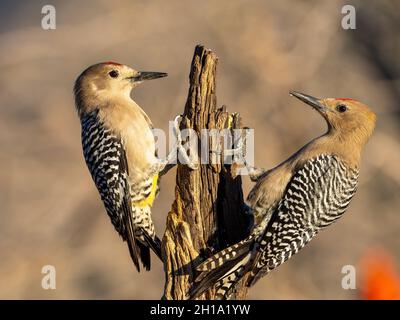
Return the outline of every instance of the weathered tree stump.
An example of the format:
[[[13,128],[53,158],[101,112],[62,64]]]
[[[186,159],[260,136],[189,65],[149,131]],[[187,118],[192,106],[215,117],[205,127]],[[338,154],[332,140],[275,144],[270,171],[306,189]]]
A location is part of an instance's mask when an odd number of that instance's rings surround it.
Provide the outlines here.
[[[212,253],[220,250],[246,237],[246,226],[248,222],[244,213],[242,185],[240,176],[236,177],[232,176],[233,166],[217,164],[201,164],[198,170],[192,170],[186,166],[178,164],[175,193],[175,200],[168,215],[162,247],[163,251],[166,280],[163,299],[188,299],[187,295],[195,274],[195,267]],[[217,109],[216,94],[216,70],[218,59],[213,52],[201,46],[196,46],[190,73],[190,87],[181,125],[181,129],[193,128],[201,138],[201,129],[239,128],[240,124],[239,114],[230,115],[224,108]],[[247,288],[239,284],[235,295],[235,299],[245,299],[247,292]],[[214,293],[212,289],[200,297],[204,299],[214,299]]]

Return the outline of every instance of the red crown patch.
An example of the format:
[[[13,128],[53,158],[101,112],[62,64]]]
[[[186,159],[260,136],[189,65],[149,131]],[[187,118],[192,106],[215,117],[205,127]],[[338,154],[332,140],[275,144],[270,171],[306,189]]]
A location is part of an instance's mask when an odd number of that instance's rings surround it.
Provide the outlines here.
[[[108,65],[114,65],[118,66],[122,65],[122,64],[111,61],[106,61],[108,62],[104,62],[103,64]]]

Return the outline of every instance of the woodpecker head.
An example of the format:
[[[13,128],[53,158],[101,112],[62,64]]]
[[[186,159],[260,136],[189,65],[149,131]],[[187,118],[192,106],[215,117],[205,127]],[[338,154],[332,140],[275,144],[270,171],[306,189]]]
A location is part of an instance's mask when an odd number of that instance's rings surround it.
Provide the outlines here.
[[[322,115],[328,124],[328,132],[342,141],[353,141],[363,146],[368,140],[372,134],[375,127],[376,117],[375,113],[366,105],[356,100],[347,98],[330,98],[320,99],[304,94],[296,92],[291,92],[289,93],[312,107]]]
[[[89,108],[94,105],[100,105],[104,102],[108,101],[114,97],[129,97],[131,90],[143,81],[159,78],[167,76],[167,73],[157,72],[138,71],[133,69],[128,66],[114,62],[106,62],[93,65],[83,71],[77,79],[75,83],[74,89],[76,106],[79,113],[84,112],[83,108]]]

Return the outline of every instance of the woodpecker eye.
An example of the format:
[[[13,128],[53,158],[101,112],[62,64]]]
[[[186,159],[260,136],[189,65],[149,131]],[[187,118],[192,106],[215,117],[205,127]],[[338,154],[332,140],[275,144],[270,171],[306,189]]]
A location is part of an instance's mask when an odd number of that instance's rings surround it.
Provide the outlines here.
[[[336,108],[338,112],[343,113],[348,109],[346,105],[342,104],[338,104]]]
[[[118,71],[117,70],[113,70],[109,72],[109,76],[113,78],[117,78],[119,75]]]

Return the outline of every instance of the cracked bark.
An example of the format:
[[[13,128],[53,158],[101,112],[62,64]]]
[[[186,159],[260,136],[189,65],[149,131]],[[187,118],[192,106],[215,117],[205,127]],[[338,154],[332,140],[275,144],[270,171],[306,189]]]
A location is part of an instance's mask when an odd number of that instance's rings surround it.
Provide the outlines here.
[[[241,240],[247,235],[245,226],[248,222],[243,211],[243,198],[242,185],[240,176],[234,177],[234,165],[230,166],[218,164],[201,164],[198,170],[193,170],[183,165],[178,165],[177,171],[175,193],[175,200],[167,217],[166,228],[163,240],[162,246],[166,279],[163,299],[187,299],[187,293],[194,278],[195,266],[213,253]],[[189,91],[181,125],[181,129],[190,128],[194,129],[200,138],[202,128],[211,129],[236,128],[240,128],[240,118],[238,114],[229,114],[224,107],[217,109],[216,94],[216,71],[218,58],[212,51],[201,46],[196,46],[191,66],[189,79],[190,83]],[[234,298],[239,299],[245,299],[248,289],[240,283],[237,288]],[[214,299],[214,290],[211,289],[199,298],[204,299]],[[200,144],[205,142],[203,138],[199,144],[200,151]]]

